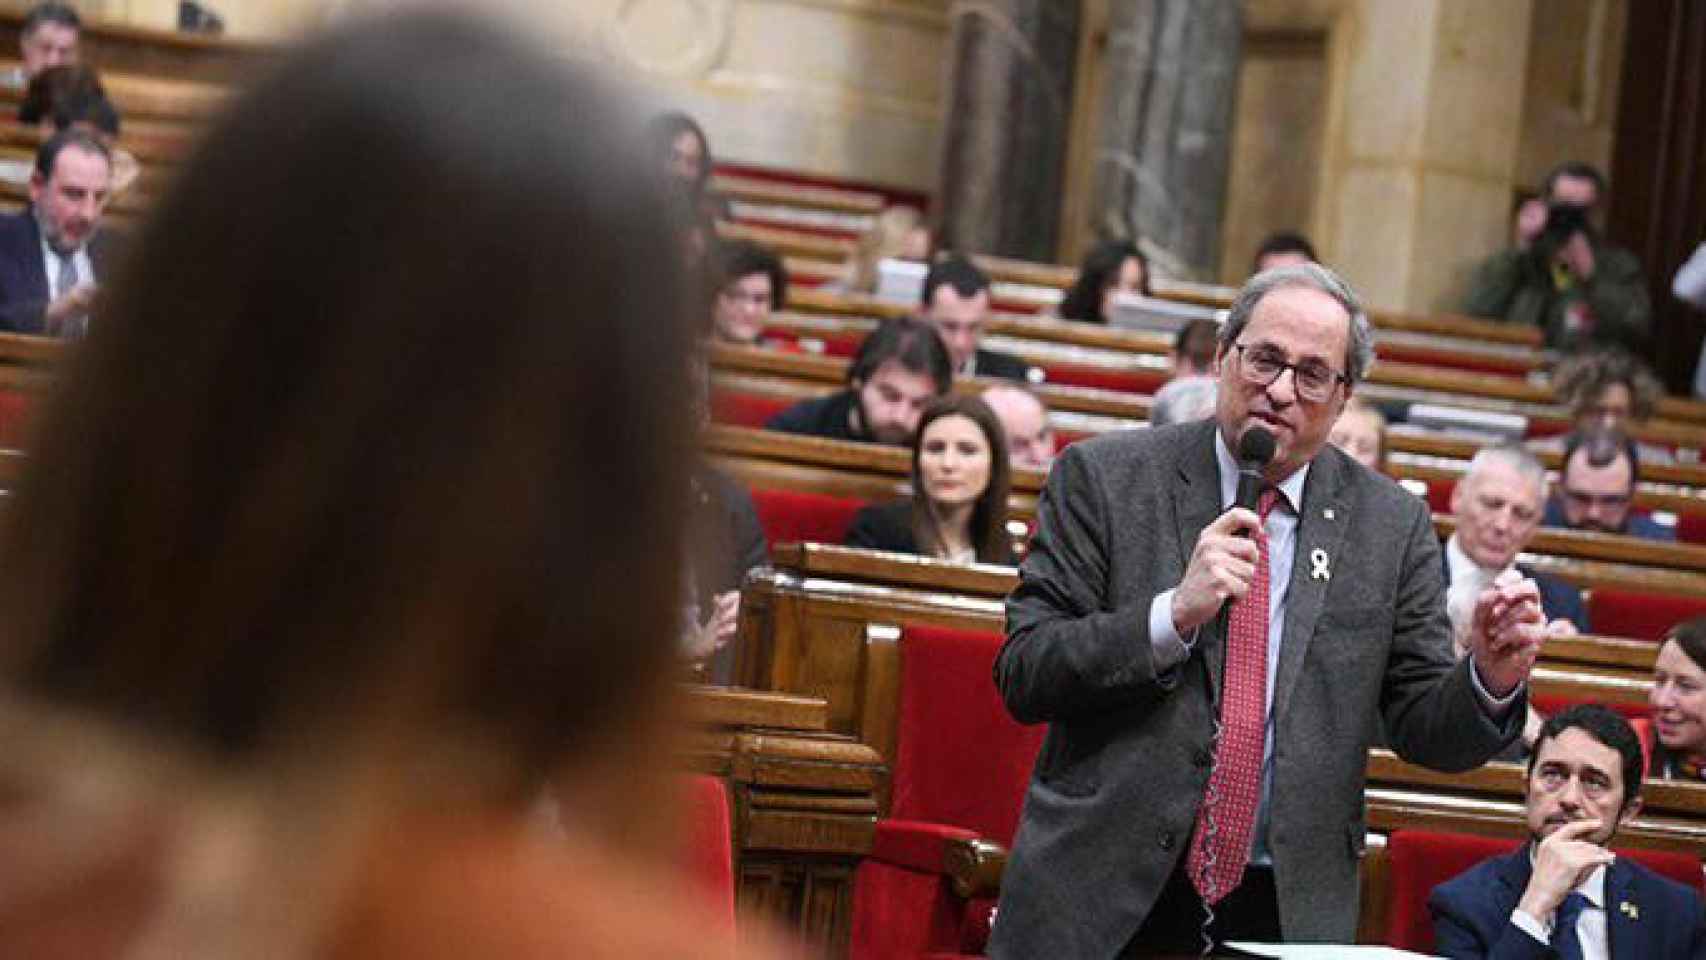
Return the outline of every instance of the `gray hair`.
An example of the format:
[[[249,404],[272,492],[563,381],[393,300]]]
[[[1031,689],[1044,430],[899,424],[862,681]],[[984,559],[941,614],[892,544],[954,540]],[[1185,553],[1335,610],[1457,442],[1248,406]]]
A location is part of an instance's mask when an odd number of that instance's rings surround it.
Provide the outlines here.
[[[1547,487],[1547,475],[1546,468],[1535,455],[1517,442],[1504,442],[1482,448],[1475,453],[1460,483],[1468,483],[1487,467],[1494,464],[1502,464],[1513,469],[1534,485],[1543,500]]]
[[[1156,393],[1149,418],[1150,426],[1159,427],[1175,423],[1192,422],[1208,418],[1215,413],[1219,384],[1216,378],[1209,376],[1191,376],[1171,381]]]
[[[1353,386],[1363,379],[1374,359],[1373,335],[1369,319],[1357,296],[1347,283],[1330,270],[1315,263],[1279,267],[1261,272],[1249,280],[1239,292],[1221,329],[1219,339],[1223,349],[1234,343],[1249,323],[1258,304],[1268,294],[1280,288],[1300,287],[1317,290],[1328,295],[1341,305],[1351,318],[1345,362],[1345,375]]]

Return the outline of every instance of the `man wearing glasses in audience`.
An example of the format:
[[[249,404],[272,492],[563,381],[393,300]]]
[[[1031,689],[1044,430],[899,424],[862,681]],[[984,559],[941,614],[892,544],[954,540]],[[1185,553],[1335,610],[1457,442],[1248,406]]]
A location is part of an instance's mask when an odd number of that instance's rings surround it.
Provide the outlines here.
[[[1626,435],[1613,430],[1592,429],[1572,433],[1565,443],[1562,468],[1556,496],[1548,503],[1543,525],[1634,536],[1659,541],[1675,541],[1675,528],[1663,525],[1632,509],[1639,478],[1639,456],[1637,445]]]
[[[1528,765],[1526,815],[1531,841],[1509,855],[1492,858],[1436,888],[1428,901],[1436,929],[1436,952],[1453,960],[1553,957],[1568,960],[1701,958],[1706,955],[1706,917],[1699,894],[1607,849],[1616,832],[1638,814],[1644,761],[1638,737],[1625,719],[1604,706],[1588,704],[1568,708],[1544,723]]]

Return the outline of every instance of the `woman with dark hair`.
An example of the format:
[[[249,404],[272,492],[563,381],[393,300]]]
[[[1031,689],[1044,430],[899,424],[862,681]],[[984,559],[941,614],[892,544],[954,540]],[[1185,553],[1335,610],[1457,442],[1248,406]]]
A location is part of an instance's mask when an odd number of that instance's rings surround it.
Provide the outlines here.
[[[923,415],[913,447],[910,500],[862,509],[855,517],[845,542],[849,546],[916,554],[954,562],[1008,564],[1013,563],[1012,543],[1006,531],[1010,471],[1004,431],[994,413],[980,398],[967,395],[947,395],[933,402]]]
[[[653,148],[667,176],[691,202],[692,206],[713,218],[727,218],[727,203],[709,187],[714,162],[707,136],[694,118],[682,111],[669,111],[654,118],[651,125],[651,139]]]
[[[1706,781],[1706,616],[1676,625],[1662,645],[1655,663],[1654,682],[1649,694],[1655,740],[1649,776]]]
[[[1094,248],[1086,258],[1077,280],[1061,301],[1057,313],[1061,319],[1106,323],[1115,294],[1122,292],[1150,295],[1150,283],[1148,260],[1135,244],[1129,241],[1107,241]]]
[[[486,17],[425,13],[349,24],[283,60],[215,124],[153,212],[88,338],[71,354],[0,536],[9,575],[0,581],[0,858],[0,941],[16,956],[413,958],[703,955],[716,922],[668,893],[675,879],[631,846],[674,816],[661,757],[678,630],[681,536],[692,425],[678,386],[694,321],[670,252],[676,240],[631,104],[596,73],[499,32]],[[541,831],[533,812],[545,795],[562,811],[554,838]]]

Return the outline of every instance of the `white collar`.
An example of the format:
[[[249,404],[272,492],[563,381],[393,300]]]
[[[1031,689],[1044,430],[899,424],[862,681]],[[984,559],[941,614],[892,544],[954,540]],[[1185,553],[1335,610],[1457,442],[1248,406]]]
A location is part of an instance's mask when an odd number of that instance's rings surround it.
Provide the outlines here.
[[[1466,580],[1472,573],[1484,577],[1487,583],[1493,582],[1505,570],[1490,570],[1476,563],[1460,546],[1458,534],[1454,533],[1447,541],[1445,550],[1451,582],[1456,583]],[[1515,568],[1514,562],[1507,569]]]
[[[1221,495],[1221,502],[1223,506],[1232,504],[1235,500],[1239,473],[1237,463],[1217,425],[1215,432],[1215,446]],[[1276,486],[1293,514],[1299,514],[1306,480],[1312,464],[1305,463]]]

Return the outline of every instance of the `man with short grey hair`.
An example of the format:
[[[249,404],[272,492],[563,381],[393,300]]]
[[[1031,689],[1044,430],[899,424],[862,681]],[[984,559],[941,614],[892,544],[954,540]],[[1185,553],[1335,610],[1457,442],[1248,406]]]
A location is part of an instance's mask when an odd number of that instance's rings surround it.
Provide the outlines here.
[[[1552,636],[1565,636],[1589,630],[1588,616],[1580,592],[1568,584],[1515,562],[1541,524],[1548,483],[1545,468],[1534,455],[1520,445],[1508,443],[1483,448],[1474,455],[1467,471],[1452,490],[1451,505],[1457,528],[1445,546],[1447,603],[1460,649],[1468,634],[1475,596],[1501,576],[1517,575],[1535,581]]]
[[[995,958],[1192,953],[1230,939],[1349,942],[1355,936],[1367,752],[1382,718],[1391,744],[1404,759],[1449,771],[1478,767],[1519,734],[1527,679],[1545,632],[1535,585],[1503,582],[1478,597],[1471,657],[1453,660],[1438,545],[1426,504],[1327,445],[1326,435],[1373,358],[1368,322],[1350,288],[1323,267],[1304,265],[1267,271],[1248,283],[1233,305],[1216,358],[1221,384],[1213,420],[1095,436],[1063,451],[1039,500],[1037,532],[1007,607],[1007,639],[994,668],[1007,709],[1021,722],[1050,724],[1029,786],[988,951]]]

